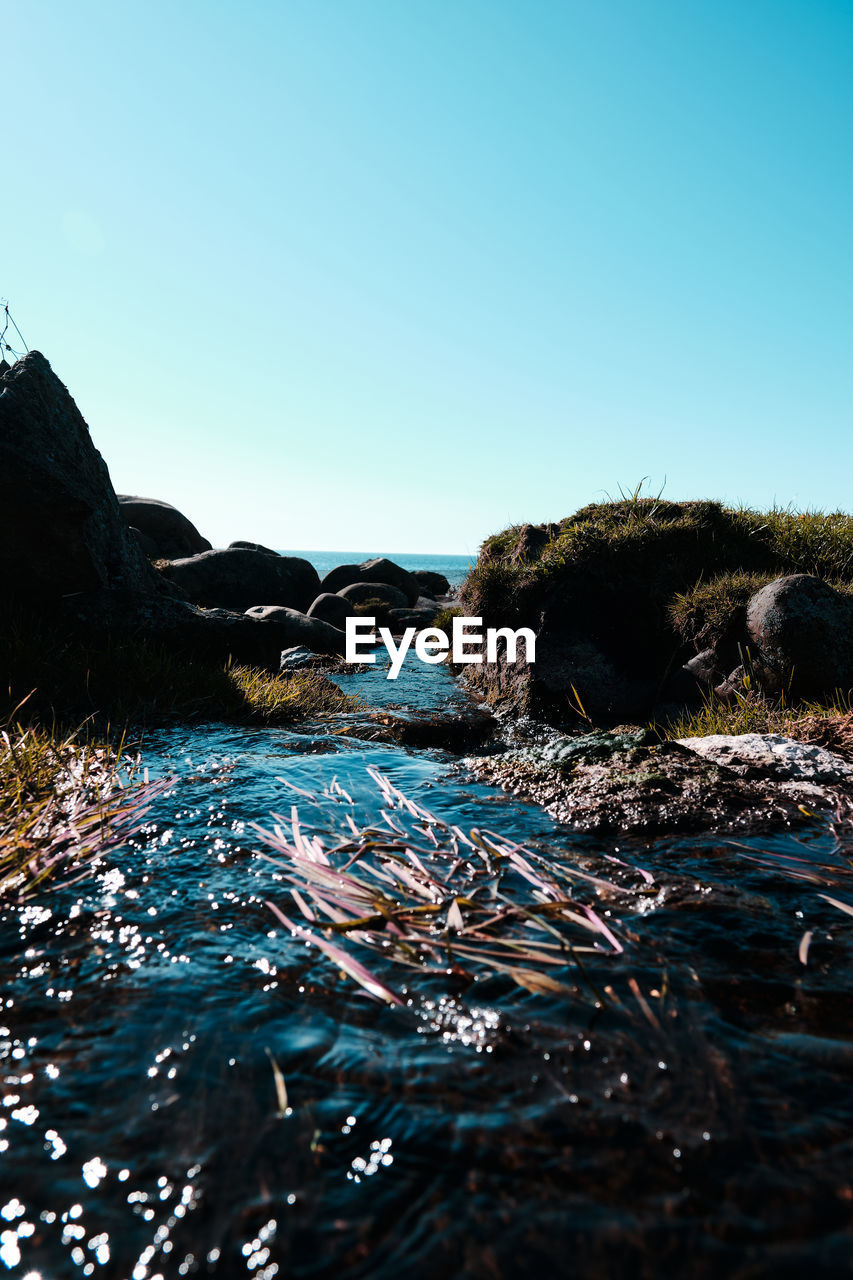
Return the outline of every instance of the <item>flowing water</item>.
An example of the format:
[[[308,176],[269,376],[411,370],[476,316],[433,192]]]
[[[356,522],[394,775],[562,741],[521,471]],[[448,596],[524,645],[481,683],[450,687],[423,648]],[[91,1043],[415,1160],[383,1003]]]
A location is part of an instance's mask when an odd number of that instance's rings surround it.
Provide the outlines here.
[[[847,865],[819,826],[737,845],[721,840],[598,841],[575,836],[533,807],[470,781],[450,755],[355,740],[346,717],[292,731],[213,725],[152,733],[143,751],[152,776],[174,775],[174,786],[151,810],[144,832],[90,875],[2,913],[4,989],[0,1021],[0,1265],[21,1276],[175,1277],[180,1276],[420,1277],[613,1276],[786,1276],[848,1274],[853,1240],[853,1046],[851,1039],[853,922],[808,884],[748,859],[748,851]],[[641,866],[654,888],[609,916],[626,949],[590,957],[586,978],[603,994],[534,994],[496,975],[467,984],[451,969],[426,975],[370,961],[406,998],[400,1007],[379,1003],[274,918],[267,899],[289,908],[288,893],[252,827],[300,799],[279,778],[315,794],[336,778],[355,803],[298,803],[305,828],[331,835],[353,810],[379,821],[382,800],[366,770],[370,764],[417,802],[464,829],[488,826],[550,857],[607,875]],[[461,696],[443,668],[410,665],[395,687],[377,670],[339,679],[371,700],[443,708]],[[806,930],[813,934],[805,966],[797,951]]]

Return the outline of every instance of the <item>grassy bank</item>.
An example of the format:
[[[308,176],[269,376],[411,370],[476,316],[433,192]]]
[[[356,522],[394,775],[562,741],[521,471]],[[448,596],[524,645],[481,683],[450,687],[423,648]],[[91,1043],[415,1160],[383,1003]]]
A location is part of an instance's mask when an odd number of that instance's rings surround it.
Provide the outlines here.
[[[221,720],[268,725],[292,723],[320,713],[350,709],[354,702],[318,671],[273,675],[251,667],[200,660],[143,640],[130,642],[109,638],[90,644],[61,634],[49,624],[21,616],[13,619],[0,638],[0,669],[5,673],[0,698],[0,894],[24,893],[69,865],[87,861],[127,835],[152,792],[127,776],[130,758],[123,748],[127,740],[138,741],[147,727],[177,722]]]
[[[328,711],[346,710],[353,701],[318,671],[273,675],[257,668],[197,658],[142,639],[130,641],[106,636],[96,644],[65,636],[49,625],[17,617],[0,639],[0,670],[10,673],[0,693],[0,717],[7,717],[20,704],[19,721],[44,727],[57,724],[64,732],[87,720],[101,733],[179,721],[228,720],[266,724],[285,724]]]
[[[711,606],[716,627],[744,601],[744,594],[785,573],[810,573],[832,582],[853,583],[853,516],[844,513],[796,512],[778,508],[765,512],[726,507],[715,501],[672,502],[651,498],[632,498],[587,506],[557,524],[538,526],[514,526],[484,541],[477,563],[462,586],[461,597],[466,611],[511,621],[530,617],[560,594],[581,601],[589,597],[647,599],[645,615],[653,619],[656,629],[677,638],[698,633],[703,624],[698,612]],[[693,596],[700,584],[706,584],[706,595]]]
[[[51,877],[75,871],[112,847],[123,842],[137,829],[151,800],[169,784],[134,782],[135,762],[123,749],[123,743],[96,742],[83,732],[61,735],[55,728],[23,727],[12,719],[0,729],[0,897],[23,896]]]
[[[783,575],[802,572],[822,578],[844,594],[853,595],[853,516],[845,513],[799,512],[778,508],[765,511],[727,507],[715,501],[675,502],[637,495],[587,506],[557,523],[537,526],[514,526],[486,540],[460,594],[465,613],[483,617],[485,626],[532,626],[546,641],[590,641],[629,675],[649,677],[662,688],[667,675],[696,652],[712,647],[726,673],[741,662],[747,602],[762,586]],[[790,707],[752,692],[727,703],[713,697],[694,714],[673,727],[678,737],[714,732],[787,731],[808,716],[843,721],[850,709],[837,700],[821,706]]]

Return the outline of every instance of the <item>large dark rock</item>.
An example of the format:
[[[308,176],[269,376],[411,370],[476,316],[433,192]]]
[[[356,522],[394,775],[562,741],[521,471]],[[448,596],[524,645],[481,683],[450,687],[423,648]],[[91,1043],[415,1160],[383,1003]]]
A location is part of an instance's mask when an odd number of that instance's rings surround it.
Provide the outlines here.
[[[347,618],[355,614],[355,605],[340,595],[329,593],[322,593],[313,602],[307,612],[309,618],[317,618],[341,630],[345,628]]]
[[[277,606],[256,606],[246,612],[248,617],[277,624],[282,630],[285,640],[284,648],[295,646],[303,646],[316,653],[343,653],[345,646],[345,636],[343,631],[316,617],[311,617],[298,610]]]
[[[420,585],[421,591],[425,588],[436,597],[449,594],[450,590],[450,584],[446,577],[438,572],[427,570],[414,570],[412,575]]]
[[[796,780],[789,784],[773,762],[753,752],[749,769],[735,769],[716,762],[713,749],[706,754],[692,748],[697,743],[710,743],[709,739],[658,742],[649,730],[635,732],[593,733],[578,737],[557,737],[544,744],[465,761],[475,777],[484,782],[495,783],[518,796],[541,804],[552,817],[582,831],[620,835],[632,833],[648,837],[671,831],[748,832],[801,823],[803,800],[811,807],[836,807],[839,797],[821,782],[848,781],[839,770],[826,769],[818,786]],[[719,759],[733,760],[718,750]]]
[[[212,550],[193,557],[175,560],[161,568],[163,576],[178,587],[186,598],[196,604],[207,607],[219,607],[244,612],[254,605],[277,605],[305,611],[319,593],[319,577],[309,561],[296,557],[274,556],[266,552],[247,549],[230,548],[223,550]]]
[[[6,604],[16,599],[46,602],[72,593],[111,589],[157,593],[158,580],[121,511],[105,463],[93,445],[87,426],[70,394],[42,354],[34,350],[0,376],[0,584]]]
[[[392,586],[382,582],[363,581],[351,584],[341,589],[338,594],[352,605],[364,605],[369,603],[376,602],[387,608],[407,608],[409,603],[405,593]]]
[[[654,704],[657,683],[647,675],[630,673],[607,656],[593,642],[573,640],[540,632],[537,638],[535,663],[527,663],[524,640],[519,640],[516,662],[508,662],[504,641],[498,644],[498,662],[466,665],[464,674],[493,704],[518,714],[532,715],[555,724],[568,724],[590,718],[605,721],[618,721],[643,716]]]
[[[118,501],[127,524],[141,531],[155,545],[157,556],[167,559],[175,559],[200,553],[210,549],[212,544],[201,535],[191,521],[172,505],[158,499],[118,494]]]
[[[345,587],[360,582],[381,583],[394,587],[406,596],[405,604],[414,605],[420,593],[420,587],[416,577],[400,566],[385,558],[373,558],[365,561],[358,565],[341,565],[331,570],[321,582],[321,591],[331,593],[338,593]]]
[[[819,697],[839,689],[846,691],[853,686],[853,603],[820,579],[804,573],[778,578],[753,595],[747,607],[746,623],[751,660],[756,664],[763,686],[771,691],[784,691],[793,698]]]

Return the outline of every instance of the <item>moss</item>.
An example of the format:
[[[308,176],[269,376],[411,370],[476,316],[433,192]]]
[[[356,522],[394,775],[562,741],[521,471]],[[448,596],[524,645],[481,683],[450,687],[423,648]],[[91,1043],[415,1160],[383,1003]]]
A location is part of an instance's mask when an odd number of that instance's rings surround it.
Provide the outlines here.
[[[767,512],[729,508],[716,501],[677,502],[635,497],[586,506],[557,525],[540,526],[541,543],[532,557],[520,554],[524,526],[515,526],[488,539],[459,596],[466,613],[482,616],[486,625],[542,626],[569,638],[591,637],[605,651],[633,661],[637,670],[662,672],[687,643],[701,647],[734,623],[754,588],[783,574],[806,572],[842,585],[853,580],[853,516],[842,513],[798,512],[777,508]]]
[[[390,605],[376,598],[371,598],[354,606],[353,611],[356,616],[374,618],[377,626],[391,626],[394,620],[390,616]]]

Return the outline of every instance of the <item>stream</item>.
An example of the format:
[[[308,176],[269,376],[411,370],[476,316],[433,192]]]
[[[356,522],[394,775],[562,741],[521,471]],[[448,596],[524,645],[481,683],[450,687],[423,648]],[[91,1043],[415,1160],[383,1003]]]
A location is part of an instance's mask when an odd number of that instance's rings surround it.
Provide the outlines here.
[[[747,841],[684,837],[634,841],[580,837],[513,796],[471,782],[458,756],[357,739],[345,714],[293,730],[211,724],[151,732],[142,750],[151,777],[174,776],[174,786],[150,809],[143,832],[84,877],[2,911],[3,978],[0,1031],[0,1271],[42,1280],[76,1276],[167,1278],[191,1275],[329,1278],[540,1276],[545,1268],[560,1275],[784,1277],[849,1274],[853,1252],[853,921],[820,896],[814,884],[779,873],[772,862],[795,858],[849,868],[847,858],[821,824]],[[268,899],[292,915],[288,891],[253,827],[297,803],[304,828],[334,839],[347,812],[381,823],[382,797],[367,767],[450,824],[494,830],[551,860],[639,881],[639,867],[653,888],[608,913],[626,945],[590,956],[588,979],[604,996],[533,993],[497,974],[462,983],[452,969],[422,975],[372,956],[371,966],[404,997],[399,1007],[379,1002],[274,918]],[[447,711],[466,698],[445,670],[409,660],[398,682],[385,681],[383,668],[334,678],[371,705]],[[335,778],[348,800],[312,802],[291,787],[319,797]],[[805,965],[797,952],[806,931],[812,934]]]

